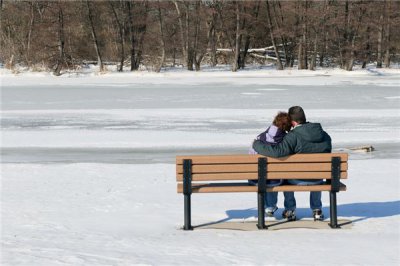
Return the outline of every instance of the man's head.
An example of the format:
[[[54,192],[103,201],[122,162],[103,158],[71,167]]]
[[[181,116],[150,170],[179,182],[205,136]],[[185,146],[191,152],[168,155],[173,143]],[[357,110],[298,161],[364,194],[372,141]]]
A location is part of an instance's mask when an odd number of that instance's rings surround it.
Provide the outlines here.
[[[302,124],[306,123],[306,118],[303,108],[299,106],[293,106],[289,108],[288,112],[290,117],[292,121],[292,125],[295,126],[298,124]]]

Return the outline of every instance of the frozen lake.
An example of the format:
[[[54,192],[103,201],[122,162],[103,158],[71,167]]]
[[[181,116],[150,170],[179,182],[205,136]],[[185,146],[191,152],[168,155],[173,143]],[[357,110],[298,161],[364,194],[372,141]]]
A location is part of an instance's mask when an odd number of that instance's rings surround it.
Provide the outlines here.
[[[319,122],[332,136],[335,150],[340,150],[362,145],[373,145],[377,150],[372,154],[356,154],[353,158],[399,156],[400,147],[399,94],[398,79],[395,75],[364,77],[345,77],[340,79],[327,76],[309,77],[284,77],[277,79],[262,77],[201,78],[179,79],[170,78],[163,82],[150,78],[138,81],[124,80],[113,80],[105,82],[76,82],[81,79],[66,80],[65,84],[42,82],[40,78],[31,83],[3,80],[1,121],[3,137],[2,162],[47,163],[76,162],[133,163],[173,162],[175,155],[197,153],[246,153],[252,139],[268,125],[277,111],[284,110],[293,105],[302,105],[310,121]],[[285,85],[274,84],[279,82]]]
[[[212,108],[235,109],[272,109],[281,110],[296,104],[306,109],[397,109],[399,105],[399,87],[395,85],[395,79],[393,78],[393,85],[365,84],[361,85],[353,84],[350,78],[342,81],[337,85],[308,85],[296,84],[296,79],[292,78],[293,84],[288,85],[260,84],[252,84],[252,82],[268,82],[251,78],[246,86],[242,84],[243,80],[237,85],[232,77],[224,82],[212,82],[202,81],[202,84],[176,84],[172,82],[167,84],[100,84],[36,85],[8,86],[4,82],[2,90],[2,110],[46,110],[69,109],[147,109]],[[386,77],[389,81],[393,77]]]

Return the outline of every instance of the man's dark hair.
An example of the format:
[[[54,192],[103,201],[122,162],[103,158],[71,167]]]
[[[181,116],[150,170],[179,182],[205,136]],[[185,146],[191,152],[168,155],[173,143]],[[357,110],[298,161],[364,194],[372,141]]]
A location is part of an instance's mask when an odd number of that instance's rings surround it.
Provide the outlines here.
[[[288,112],[290,116],[291,119],[296,122],[300,124],[302,124],[306,123],[306,118],[303,108],[299,106],[294,106],[290,107]]]

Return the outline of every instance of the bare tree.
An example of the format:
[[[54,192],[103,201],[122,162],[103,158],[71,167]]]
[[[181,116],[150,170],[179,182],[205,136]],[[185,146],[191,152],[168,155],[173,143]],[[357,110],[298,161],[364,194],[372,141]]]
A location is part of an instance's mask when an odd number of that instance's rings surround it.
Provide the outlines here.
[[[9,66],[20,64],[34,67],[39,63],[52,69],[56,75],[60,74],[62,68],[76,67],[80,64],[92,62],[91,58],[116,62],[118,71],[122,71],[128,59],[132,70],[137,70],[141,64],[153,64],[152,58],[162,56],[166,63],[179,61],[189,70],[199,70],[205,57],[214,67],[217,63],[232,64],[233,72],[252,62],[265,63],[265,57],[260,53],[270,46],[267,53],[273,52],[275,58],[283,60],[276,62],[277,68],[292,67],[297,59],[299,69],[315,69],[317,62],[321,66],[337,66],[351,71],[358,62],[364,67],[370,62],[377,62],[377,67],[389,67],[392,62],[399,62],[398,52],[400,48],[400,27],[396,27],[400,22],[400,1],[386,0],[377,5],[375,1],[352,0],[296,1],[258,0],[254,1],[186,0],[155,1],[143,0],[119,0],[97,1],[95,6],[93,0],[73,1],[0,1],[0,61]],[[156,6],[160,3],[163,45],[160,36],[160,13]],[[93,40],[93,45],[87,45],[87,39]]]
[[[232,64],[232,71],[235,72],[237,71],[239,66],[238,63],[240,52],[240,43],[241,39],[240,24],[240,20],[241,6],[239,2],[240,1],[235,1],[236,26],[235,43],[234,54],[234,58]]]
[[[384,16],[382,12],[380,15],[380,16],[378,28],[377,43],[378,43],[377,48],[377,68],[382,68],[382,63],[383,45],[382,47],[383,39],[384,21]]]
[[[366,29],[366,35],[367,37],[364,50],[364,55],[363,59],[362,68],[366,68],[367,63],[370,62],[371,58],[371,42],[370,37],[371,27],[368,25]]]
[[[217,16],[217,12],[215,8],[216,3],[211,3],[213,4],[209,7],[211,10],[211,14],[210,18],[207,22],[208,28],[208,37],[210,49],[211,65],[212,66],[217,66],[216,49],[217,42],[216,37],[216,32]]]
[[[299,13],[299,20],[301,24],[301,35],[299,36],[298,53],[298,69],[307,69],[307,12],[308,2],[307,0],[299,3],[299,10],[301,10]]]
[[[126,1],[126,8],[127,16],[128,20],[127,25],[128,30],[127,30],[129,37],[128,37],[130,45],[130,53],[131,71],[138,70],[140,63],[143,50],[143,45],[144,37],[146,33],[147,29],[147,23],[148,7],[149,1],[140,2],[136,2],[132,0]],[[140,19],[134,20],[134,8],[140,9]],[[138,21],[141,21],[141,24],[138,24]],[[135,25],[135,20],[136,22],[137,25]]]
[[[185,36],[184,26],[183,25],[183,21],[182,17],[183,17],[180,6],[179,7],[178,1],[173,1],[178,15],[178,19],[180,31],[181,37],[181,44],[183,57],[183,61],[186,62],[187,62],[188,58],[187,51],[187,36]]]
[[[277,59],[277,63],[276,68],[279,70],[283,70],[283,67],[278,49],[275,41],[274,30],[271,17],[270,6],[269,2],[268,0],[266,1],[267,19],[270,35],[271,41],[274,49],[275,55]]]
[[[89,0],[86,0],[86,5],[89,23],[92,37],[97,57],[98,64],[99,68],[99,71],[102,72],[104,71],[104,67],[102,58],[99,46],[99,42],[98,39],[94,25],[94,21],[93,12],[90,5]]]
[[[389,68],[390,64],[390,55],[391,41],[390,43],[391,37],[391,18],[392,6],[392,2],[390,1],[385,1],[385,18],[386,16],[385,25],[385,56],[384,58],[385,68]]]
[[[34,26],[35,20],[35,6],[34,8],[35,3],[33,2],[29,2],[30,8],[30,15],[29,28],[27,36],[27,40],[26,55],[26,61],[28,65],[29,66],[31,62],[30,54],[31,50],[31,43]]]
[[[61,70],[63,65],[65,61],[65,50],[64,52],[65,44],[64,23],[64,17],[63,10],[61,4],[62,3],[58,3],[58,49],[59,51],[56,66],[53,72],[54,75],[59,76],[61,75]]]
[[[155,71],[159,73],[165,61],[166,52],[166,48],[164,38],[164,32],[163,17],[160,5],[160,1],[157,1],[158,5],[157,7],[158,17],[159,27],[160,33],[161,49],[162,53],[160,62]]]
[[[118,67],[117,65],[117,70],[122,73],[124,64],[125,57],[125,53],[124,36],[124,26],[122,20],[120,17],[117,13],[116,9],[114,6],[113,1],[110,1],[108,2],[114,17],[115,22],[116,22],[118,30],[118,38],[117,43],[118,43],[120,47],[119,52],[120,50],[120,62]],[[116,3],[120,5],[122,4],[120,3]]]
[[[289,54],[287,40],[286,36],[284,36],[283,31],[283,26],[285,23],[284,17],[282,13],[282,7],[280,2],[278,1],[274,1],[272,2],[271,2],[273,9],[273,13],[275,14],[274,18],[275,26],[277,33],[281,42],[281,47],[284,55],[285,61],[285,65],[287,68],[290,64]]]

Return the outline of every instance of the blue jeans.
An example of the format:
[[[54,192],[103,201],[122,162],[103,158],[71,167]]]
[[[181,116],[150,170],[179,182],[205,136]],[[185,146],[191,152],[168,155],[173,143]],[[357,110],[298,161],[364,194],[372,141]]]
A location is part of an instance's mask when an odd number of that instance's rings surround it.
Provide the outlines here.
[[[265,204],[267,209],[274,209],[277,205],[278,196],[278,192],[266,192],[265,195]],[[296,201],[294,196],[294,192],[284,192],[284,205],[285,209],[290,210],[296,210]],[[310,207],[312,210],[317,209],[321,209],[322,207],[321,196],[321,192],[310,192]],[[292,179],[287,182],[293,185],[315,185],[322,184],[324,180],[318,180],[306,181],[300,180]]]

